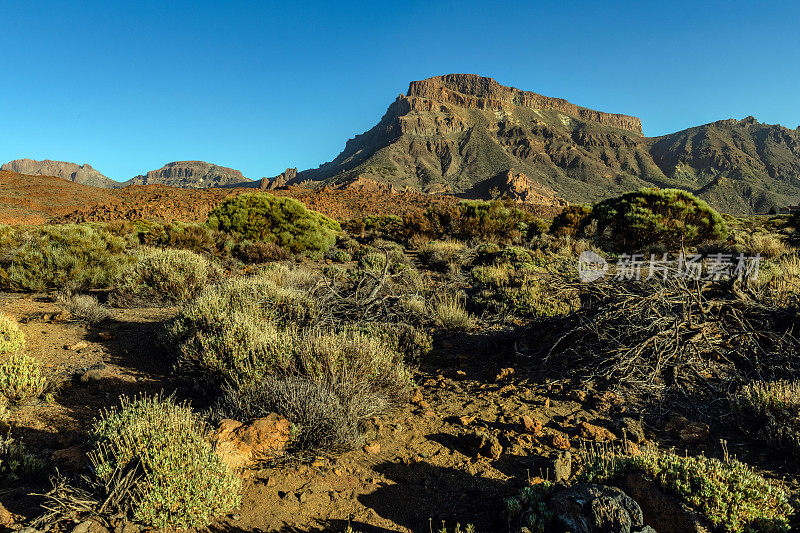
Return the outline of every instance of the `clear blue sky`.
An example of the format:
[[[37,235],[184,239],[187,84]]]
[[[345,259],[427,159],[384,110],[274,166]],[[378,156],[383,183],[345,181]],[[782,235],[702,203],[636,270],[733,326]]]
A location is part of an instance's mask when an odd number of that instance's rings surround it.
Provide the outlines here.
[[[336,156],[349,138],[373,126],[397,94],[406,91],[409,81],[445,73],[464,72],[494,77],[500,83],[566,99],[583,106],[642,117],[646,135],[657,135],[724,118],[754,115],[761,121],[794,128],[800,125],[800,3],[791,1],[756,2],[571,2],[405,1],[401,2],[137,1],[0,1],[0,162],[22,157],[87,162],[110,177],[123,180],[175,160],[199,159],[239,169],[251,179],[275,175],[288,166],[313,167]]]

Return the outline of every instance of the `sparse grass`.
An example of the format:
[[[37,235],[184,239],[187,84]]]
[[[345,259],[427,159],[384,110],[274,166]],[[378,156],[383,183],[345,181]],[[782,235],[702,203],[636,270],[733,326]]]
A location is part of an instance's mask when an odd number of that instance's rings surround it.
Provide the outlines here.
[[[627,473],[642,472],[662,488],[674,494],[699,511],[718,530],[728,532],[789,532],[788,520],[793,512],[786,493],[757,474],[748,466],[734,459],[721,460],[699,456],[683,456],[668,452],[661,452],[653,448],[647,448],[637,455],[629,455],[608,450],[594,451],[587,454],[585,466],[580,476],[582,481],[605,484],[612,484]]]
[[[759,290],[762,298],[783,307],[795,306],[800,304],[800,257],[796,254],[783,256],[769,263],[765,261],[757,279],[749,282],[753,288]]]
[[[16,320],[12,317],[0,312],[0,355],[8,354],[12,354],[18,351],[24,347],[25,341],[24,335],[19,326]]]
[[[155,528],[197,528],[206,526],[215,518],[231,511],[240,504],[241,481],[219,458],[206,440],[207,427],[188,406],[174,403],[171,399],[140,397],[132,399],[122,396],[120,408],[111,408],[95,423],[91,432],[95,447],[90,455],[97,477],[109,485],[119,481],[117,473],[135,471],[133,486],[124,488],[128,493],[127,502],[132,506],[135,519]]]
[[[442,241],[431,241],[423,245],[419,250],[418,256],[421,262],[431,268],[442,270],[452,263],[459,265],[463,264],[464,255],[467,248],[465,244],[461,242],[452,240],[446,240]]]
[[[104,306],[93,295],[80,294],[58,293],[55,298],[58,304],[74,318],[90,324],[97,324],[109,318],[110,314],[109,310]]]
[[[207,285],[220,278],[222,271],[218,265],[202,256],[188,250],[143,247],[135,252],[135,261],[124,277],[122,282],[113,295],[114,301],[119,304],[148,305],[184,302],[192,298]]]
[[[469,330],[473,328],[475,324],[475,318],[466,310],[465,299],[457,294],[449,293],[445,293],[436,300],[434,304],[434,314],[437,324],[445,329],[456,330]]]
[[[777,258],[787,253],[789,248],[778,235],[770,233],[755,233],[753,234],[747,234],[744,240],[744,252],[750,255],[760,254],[762,258]]]
[[[548,507],[547,503],[551,495],[553,487],[552,483],[546,481],[535,485],[525,487],[515,496],[505,500],[505,512],[509,524],[526,528],[532,533],[546,533],[552,524],[553,514]]]
[[[38,398],[45,390],[47,383],[43,375],[39,361],[34,358],[24,354],[14,354],[0,365],[0,393],[12,402],[17,403],[32,398]]]
[[[776,446],[789,448],[793,453],[800,450],[800,381],[774,381],[770,382],[754,381],[741,388],[732,398],[732,407],[741,422],[743,430],[756,435],[759,439]]]

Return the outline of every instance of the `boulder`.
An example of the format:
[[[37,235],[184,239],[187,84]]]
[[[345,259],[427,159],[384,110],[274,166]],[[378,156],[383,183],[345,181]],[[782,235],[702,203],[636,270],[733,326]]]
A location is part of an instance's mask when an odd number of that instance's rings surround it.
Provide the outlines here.
[[[570,487],[555,494],[551,499],[549,505],[558,526],[572,533],[640,533],[653,530],[644,525],[643,513],[636,501],[616,487],[584,483]]]
[[[290,434],[291,426],[288,420],[274,413],[245,424],[237,421],[228,419],[221,421],[216,431],[212,434],[210,441],[219,457],[232,469],[241,469],[253,467],[264,461],[283,455],[290,440]]]
[[[68,470],[81,470],[89,465],[89,462],[86,450],[82,445],[76,445],[70,447],[54,451],[50,458],[53,464],[61,468]]]
[[[660,531],[668,531],[672,533],[708,533],[710,528],[702,517],[687,505],[662,490],[656,483],[640,473],[633,473],[626,476],[620,486],[639,504],[646,522]]]

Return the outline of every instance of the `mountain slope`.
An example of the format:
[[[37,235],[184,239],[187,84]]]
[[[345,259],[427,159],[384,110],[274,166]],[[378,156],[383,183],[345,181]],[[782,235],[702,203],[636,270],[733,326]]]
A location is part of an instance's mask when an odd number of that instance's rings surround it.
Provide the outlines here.
[[[180,161],[169,163],[157,170],[147,172],[146,174],[137,176],[125,182],[122,186],[135,185],[146,185],[159,184],[184,188],[197,188],[218,187],[249,183],[253,180],[244,177],[240,171],[201,161]]]
[[[576,202],[594,201],[641,187],[677,187],[695,192],[722,210],[739,214],[758,212],[800,202],[800,151],[797,144],[800,131],[760,124],[753,119],[720,121],[658,138],[644,138],[639,118],[587,109],[562,100],[501,85],[492,79],[468,74],[452,74],[410,83],[407,94],[398,96],[375,127],[347,142],[344,149],[334,160],[317,168],[264,181],[263,188],[292,184],[341,186],[375,182],[397,188],[412,187],[429,192],[450,192],[470,197],[486,197],[507,174],[523,173],[533,190],[543,190]]]
[[[47,176],[56,176],[79,184],[105,188],[120,187],[119,183],[105,176],[87,164],[79,165],[74,163],[48,160],[37,161],[30,159],[17,159],[0,166],[0,170],[28,175]]]

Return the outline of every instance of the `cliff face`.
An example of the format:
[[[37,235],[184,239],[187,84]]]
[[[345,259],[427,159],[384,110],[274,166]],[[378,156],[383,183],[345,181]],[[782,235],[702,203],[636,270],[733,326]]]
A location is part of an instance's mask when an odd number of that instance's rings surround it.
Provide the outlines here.
[[[462,107],[498,111],[515,107],[542,110],[555,110],[580,119],[641,134],[642,130],[641,119],[631,116],[601,112],[581,107],[559,98],[552,98],[535,93],[501,85],[493,79],[469,74],[450,74],[410,83],[407,96],[423,98],[439,102],[457,105]]]
[[[243,183],[251,183],[249,179],[245,178],[240,171],[200,161],[181,161],[169,163],[158,170],[150,171],[143,175],[138,175],[122,185],[142,185],[161,184],[175,187],[192,188],[220,187]]]
[[[30,159],[18,159],[0,166],[1,170],[27,175],[46,176],[54,176],[79,184],[105,188],[120,187],[119,183],[105,176],[87,164],[80,165],[73,163],[58,161],[46,160],[38,161]]]

